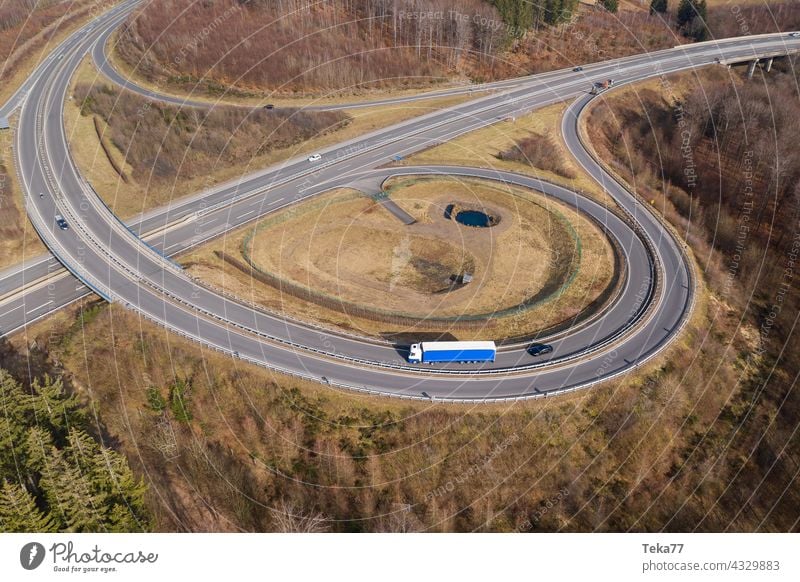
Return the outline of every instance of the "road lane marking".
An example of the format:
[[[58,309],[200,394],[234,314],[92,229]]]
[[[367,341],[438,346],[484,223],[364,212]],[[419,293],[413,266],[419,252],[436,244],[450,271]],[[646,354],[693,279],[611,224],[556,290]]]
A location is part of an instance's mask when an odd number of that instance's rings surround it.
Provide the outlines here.
[[[30,309],[25,311],[27,312],[25,313],[30,313],[34,312],[51,304],[55,301],[51,300],[50,300],[45,303],[35,308]]]
[[[9,314],[24,306],[21,304],[11,309],[0,315],[0,318],[4,317]]]
[[[255,213],[257,211],[254,209],[239,215],[239,216],[236,217],[236,220],[238,220],[242,218],[251,214]]]

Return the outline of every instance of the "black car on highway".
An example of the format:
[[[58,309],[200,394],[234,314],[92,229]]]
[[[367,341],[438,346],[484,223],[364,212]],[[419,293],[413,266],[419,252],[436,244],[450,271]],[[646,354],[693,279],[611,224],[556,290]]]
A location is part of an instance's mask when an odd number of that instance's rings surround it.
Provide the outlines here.
[[[553,346],[546,344],[539,344],[535,343],[528,347],[528,353],[532,356],[539,356],[549,354],[553,352]]]

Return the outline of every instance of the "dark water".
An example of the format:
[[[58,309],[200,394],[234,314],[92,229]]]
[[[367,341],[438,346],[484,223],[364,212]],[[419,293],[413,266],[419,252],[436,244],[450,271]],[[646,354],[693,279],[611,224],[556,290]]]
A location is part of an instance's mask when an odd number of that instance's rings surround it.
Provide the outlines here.
[[[481,227],[486,227],[490,226],[490,219],[488,215],[482,212],[473,210],[459,211],[455,218],[457,222],[468,226]]]

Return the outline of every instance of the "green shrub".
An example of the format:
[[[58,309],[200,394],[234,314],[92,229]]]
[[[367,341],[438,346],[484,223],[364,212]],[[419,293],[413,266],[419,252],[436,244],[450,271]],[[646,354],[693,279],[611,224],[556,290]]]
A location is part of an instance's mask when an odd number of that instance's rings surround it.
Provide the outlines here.
[[[192,415],[189,409],[188,404],[190,389],[190,382],[184,379],[179,379],[171,386],[169,395],[170,403],[170,408],[176,420],[183,422],[188,422],[192,420]]]
[[[165,410],[166,406],[166,402],[160,392],[154,387],[152,387],[147,389],[147,398],[148,404],[151,409],[156,412],[161,412]]]

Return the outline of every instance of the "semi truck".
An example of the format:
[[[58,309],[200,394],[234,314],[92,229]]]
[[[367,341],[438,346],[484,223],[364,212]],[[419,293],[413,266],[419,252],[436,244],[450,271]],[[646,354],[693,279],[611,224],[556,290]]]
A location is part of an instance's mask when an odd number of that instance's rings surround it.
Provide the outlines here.
[[[594,83],[590,92],[591,94],[596,95],[603,91],[610,88],[614,82],[612,78],[607,80]]]
[[[434,341],[432,342],[423,342],[412,344],[409,351],[408,363],[437,363],[495,362],[496,346],[493,341]]]

